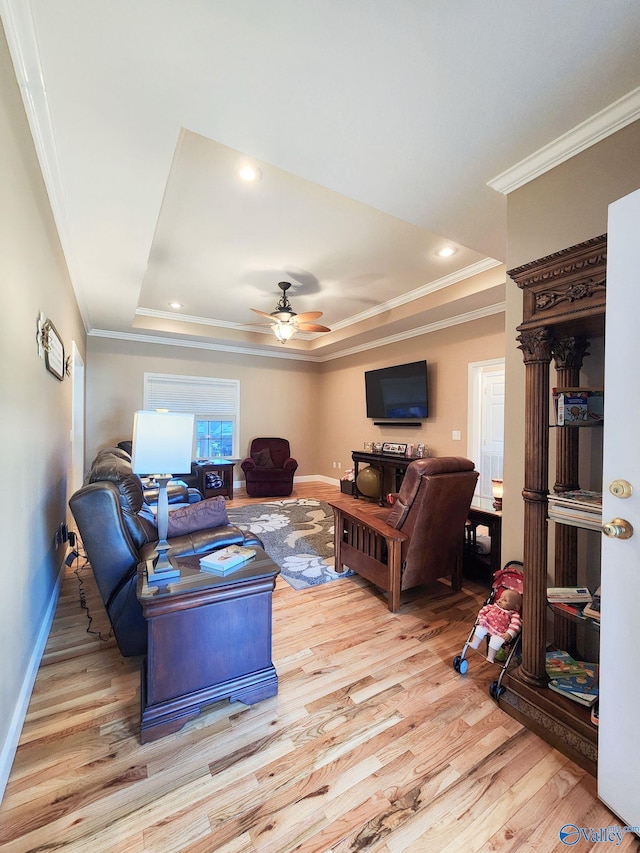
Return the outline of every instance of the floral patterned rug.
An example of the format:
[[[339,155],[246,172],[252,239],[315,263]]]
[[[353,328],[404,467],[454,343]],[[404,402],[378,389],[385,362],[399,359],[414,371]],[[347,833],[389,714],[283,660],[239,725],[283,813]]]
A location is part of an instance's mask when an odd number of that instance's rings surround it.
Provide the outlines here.
[[[326,502],[310,499],[284,499],[276,501],[227,509],[230,521],[242,529],[253,532],[263,541],[265,550],[272,559],[280,566],[282,575],[293,588],[300,589],[347,577],[352,572],[336,573],[334,569],[334,526],[332,509]]]

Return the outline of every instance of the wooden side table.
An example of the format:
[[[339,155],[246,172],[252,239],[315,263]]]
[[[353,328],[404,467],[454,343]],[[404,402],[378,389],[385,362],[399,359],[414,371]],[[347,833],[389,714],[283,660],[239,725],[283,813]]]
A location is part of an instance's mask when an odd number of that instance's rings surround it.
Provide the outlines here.
[[[237,460],[233,460],[217,458],[203,463],[198,463],[199,484],[199,488],[205,498],[209,498],[221,494],[229,498],[229,500],[233,499],[233,470]],[[222,485],[216,485],[216,480],[222,480]]]
[[[468,519],[471,524],[477,526],[483,526],[487,527],[491,542],[490,561],[489,565],[492,579],[495,572],[501,568],[501,536],[502,512],[494,509],[491,499],[474,497],[468,513]]]
[[[262,549],[257,548],[256,557],[225,576],[199,571],[199,555],[177,558],[182,573],[180,579],[156,586],[148,586],[145,564],[140,566],[137,591],[148,626],[148,652],[141,671],[141,717],[140,742],[146,743],[179,730],[189,720],[197,716],[204,705],[224,699],[252,704],[277,694],[278,678],[271,659],[272,637],[272,595],[279,568]]]

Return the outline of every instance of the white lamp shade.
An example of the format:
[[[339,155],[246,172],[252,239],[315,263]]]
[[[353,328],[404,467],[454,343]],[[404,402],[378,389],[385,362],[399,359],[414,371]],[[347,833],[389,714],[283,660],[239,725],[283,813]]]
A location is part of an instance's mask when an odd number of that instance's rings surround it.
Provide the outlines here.
[[[193,447],[194,422],[195,418],[193,414],[141,410],[134,413],[132,457],[132,470],[141,475],[186,473],[190,471]]]

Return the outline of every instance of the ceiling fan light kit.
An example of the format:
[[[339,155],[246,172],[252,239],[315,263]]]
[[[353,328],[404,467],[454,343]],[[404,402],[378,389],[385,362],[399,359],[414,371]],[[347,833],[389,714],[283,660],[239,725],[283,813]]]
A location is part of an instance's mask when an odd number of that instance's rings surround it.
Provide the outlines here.
[[[282,291],[282,295],[279,300],[274,311],[268,314],[258,309],[252,308],[251,310],[260,315],[269,319],[276,338],[284,345],[295,336],[298,331],[329,332],[330,328],[309,321],[315,320],[322,316],[322,312],[317,311],[305,312],[298,314],[293,310],[286,292],[292,285],[288,282],[279,282],[278,286]]]

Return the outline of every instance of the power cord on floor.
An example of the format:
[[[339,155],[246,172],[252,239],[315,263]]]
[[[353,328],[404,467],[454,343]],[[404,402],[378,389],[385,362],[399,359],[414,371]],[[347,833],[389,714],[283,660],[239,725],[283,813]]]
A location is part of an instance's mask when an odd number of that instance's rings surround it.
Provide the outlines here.
[[[78,534],[71,532],[69,534],[69,542],[71,549],[65,560],[66,566],[71,567],[76,560],[77,562],[74,572],[78,580],[78,586],[79,602],[82,609],[86,612],[88,622],[87,633],[97,637],[103,642],[107,642],[113,635],[113,627],[105,637],[102,632],[92,629],[93,617],[87,603],[85,584],[82,574],[85,570],[90,570],[90,564]]]

